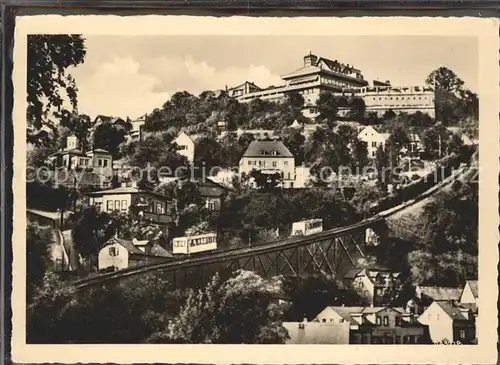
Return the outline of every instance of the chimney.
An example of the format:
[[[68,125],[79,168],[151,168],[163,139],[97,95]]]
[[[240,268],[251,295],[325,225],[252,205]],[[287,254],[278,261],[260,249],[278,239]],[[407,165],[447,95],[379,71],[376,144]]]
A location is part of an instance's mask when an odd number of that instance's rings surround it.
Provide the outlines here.
[[[310,52],[309,54],[304,57],[304,67],[313,66],[316,64],[318,57]]]

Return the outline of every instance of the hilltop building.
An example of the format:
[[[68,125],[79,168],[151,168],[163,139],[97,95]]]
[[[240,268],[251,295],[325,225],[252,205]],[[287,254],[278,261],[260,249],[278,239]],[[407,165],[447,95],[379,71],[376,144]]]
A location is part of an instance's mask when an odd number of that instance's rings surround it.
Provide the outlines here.
[[[290,92],[297,92],[303,96],[305,103],[303,111],[304,117],[315,118],[319,114],[315,104],[321,92],[330,92],[336,95],[343,95],[349,97],[358,97],[364,100],[366,107],[366,112],[373,112],[380,116],[389,110],[411,113],[418,111],[429,114],[431,118],[435,116],[435,92],[432,87],[422,86],[404,86],[396,87],[391,85],[390,81],[383,82],[375,80],[372,86],[365,80],[361,70],[351,65],[342,63],[336,60],[332,60],[309,53],[303,59],[303,66],[295,71],[281,76],[283,80],[283,85],[264,88],[258,86],[254,83],[247,81],[235,87],[228,89],[227,94],[241,102],[248,102],[257,98],[270,101],[281,102]],[[340,114],[347,113],[348,109],[340,110]]]

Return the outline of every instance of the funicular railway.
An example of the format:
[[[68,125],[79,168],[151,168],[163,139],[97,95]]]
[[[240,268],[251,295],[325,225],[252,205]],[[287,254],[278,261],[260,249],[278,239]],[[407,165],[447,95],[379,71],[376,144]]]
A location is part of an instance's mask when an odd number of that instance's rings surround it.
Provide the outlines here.
[[[265,277],[284,276],[302,276],[318,272],[341,276],[355,265],[356,261],[364,256],[368,242],[367,237],[374,233],[376,238],[383,243],[388,231],[388,225],[393,215],[406,209],[436,193],[454,181],[463,177],[470,170],[468,165],[452,171],[451,174],[437,183],[423,184],[426,190],[413,197],[405,198],[390,206],[381,206],[374,211],[372,217],[348,226],[336,228],[307,236],[298,236],[257,244],[250,247],[241,247],[159,264],[132,267],[118,271],[76,281],[71,284],[78,290],[102,284],[115,282],[146,273],[155,272],[162,276],[176,287],[201,287],[217,273],[226,270],[232,271],[240,269],[251,270]]]
[[[115,272],[81,280],[73,283],[76,288],[83,288],[154,271],[162,273],[165,278],[175,286],[183,286],[198,287],[210,280],[215,273],[224,270],[236,270],[241,269],[250,270],[266,277],[282,276],[298,276],[320,272],[333,275],[347,271],[355,264],[357,259],[364,256],[366,235],[367,228],[380,233],[384,228],[384,217],[374,217],[346,227],[332,229],[308,236],[299,236],[258,244],[250,247],[236,248],[181,260],[153,265],[132,267]]]

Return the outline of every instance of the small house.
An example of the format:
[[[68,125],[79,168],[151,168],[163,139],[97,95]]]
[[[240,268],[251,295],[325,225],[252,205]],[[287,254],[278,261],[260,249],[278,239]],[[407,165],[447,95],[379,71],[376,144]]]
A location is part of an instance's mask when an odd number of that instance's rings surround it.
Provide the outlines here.
[[[112,271],[125,269],[129,267],[138,266],[149,264],[154,264],[168,261],[172,256],[168,256],[156,255],[153,253],[148,254],[135,245],[133,241],[122,239],[117,237],[113,237],[104,244],[100,249],[98,253],[98,267],[99,271],[104,270],[108,270]]]

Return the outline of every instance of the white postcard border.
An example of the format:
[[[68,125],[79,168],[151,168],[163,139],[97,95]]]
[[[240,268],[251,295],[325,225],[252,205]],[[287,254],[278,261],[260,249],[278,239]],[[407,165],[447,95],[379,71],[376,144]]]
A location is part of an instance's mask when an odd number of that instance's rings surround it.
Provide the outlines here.
[[[13,281],[12,304],[13,317],[12,358],[14,362],[28,363],[57,362],[61,363],[90,362],[135,363],[214,363],[281,364],[286,363],[319,364],[405,363],[490,364],[496,362],[497,324],[497,305],[498,222],[499,105],[500,101],[499,90],[498,38],[499,24],[497,19],[459,18],[405,18],[401,17],[381,18],[370,17],[354,18],[280,18],[165,16],[61,16],[42,15],[19,17],[16,22],[14,54],[14,173],[13,186],[14,202],[13,259]],[[26,148],[25,140],[26,126],[26,66],[27,34],[52,33],[136,35],[217,35],[342,35],[461,35],[479,38],[480,155],[479,267],[481,300],[481,312],[477,325],[479,344],[474,346],[396,345],[25,345],[26,303],[26,262],[25,258],[26,194],[24,179]]]

